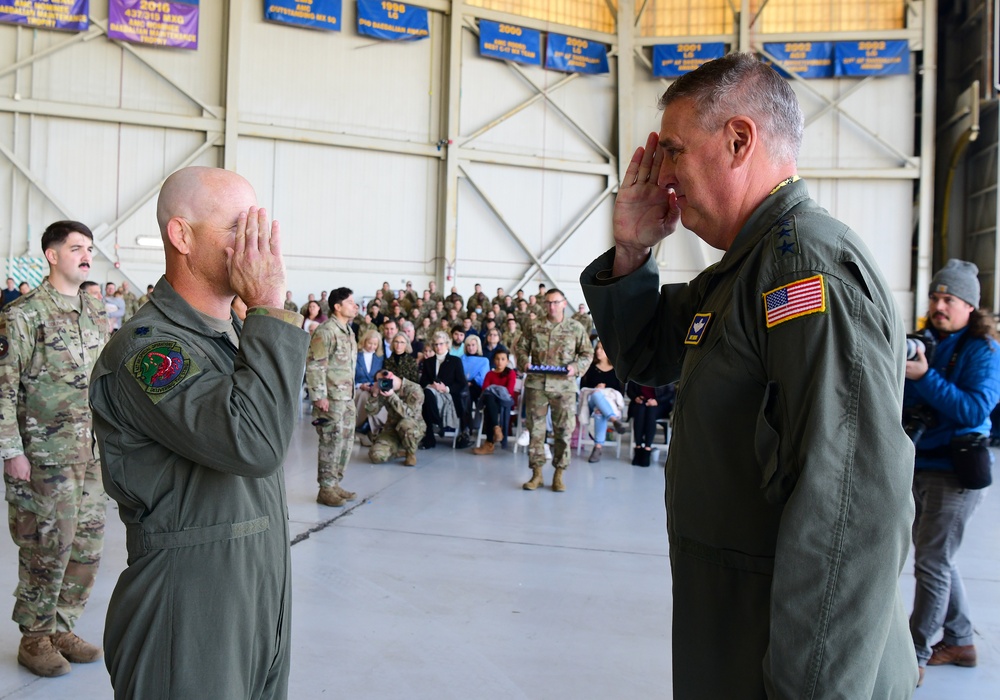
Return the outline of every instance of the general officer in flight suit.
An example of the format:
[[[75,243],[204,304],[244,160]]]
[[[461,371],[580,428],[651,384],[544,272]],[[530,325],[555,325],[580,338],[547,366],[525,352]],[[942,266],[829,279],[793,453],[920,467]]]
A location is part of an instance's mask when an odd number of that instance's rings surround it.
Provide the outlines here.
[[[127,531],[128,566],[121,575],[109,605],[105,635],[106,660],[116,698],[210,698],[214,700],[277,699],[286,698],[290,657],[290,557],[283,461],[299,413],[299,395],[309,341],[298,314],[281,308],[286,282],[277,221],[270,224],[249,183],[233,172],[192,166],[176,172],[165,180],[158,199],[157,217],[165,247],[166,270],[150,300],[110,341],[94,370],[90,393],[106,491],[116,500]],[[243,325],[229,310],[234,294],[245,301],[249,309]]]
[[[676,80],[661,99],[662,129],[637,150],[625,174],[613,216],[615,246],[588,267],[580,278],[605,348],[620,377],[655,387],[680,379],[666,474],[666,502],[673,586],[673,678],[675,699],[803,698],[910,699],[918,673],[897,582],[909,545],[913,449],[901,426],[904,332],[889,288],[859,236],[814,203],[794,171],[804,120],[790,86],[753,54],[730,54]],[[660,285],[651,248],[674,230],[679,219],[707,243],[726,252],[720,261],[686,285]]]

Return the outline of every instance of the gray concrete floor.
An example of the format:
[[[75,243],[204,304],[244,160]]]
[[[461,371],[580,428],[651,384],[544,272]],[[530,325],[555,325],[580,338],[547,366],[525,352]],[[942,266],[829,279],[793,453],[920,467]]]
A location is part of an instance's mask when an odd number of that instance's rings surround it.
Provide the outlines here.
[[[304,418],[286,462],[292,536],[294,603],[290,697],[296,700],[330,697],[377,699],[670,698],[670,585],[662,498],[663,468],[637,469],[609,454],[595,466],[574,458],[564,493],[521,491],[527,472],[525,453],[478,457],[443,446],[419,453],[417,468],[369,464],[357,446],[344,485],[359,494],[359,501],[342,510],[315,504],[315,433]],[[915,697],[921,700],[976,700],[1000,697],[1000,500],[991,492],[970,528],[959,560],[974,607],[980,663],[977,668],[933,667]],[[69,676],[39,680],[16,664],[17,627],[0,623],[0,700],[103,700],[113,697],[103,664],[77,665]],[[124,528],[111,505],[103,566],[89,606],[77,630],[83,637],[99,642],[110,593],[124,564]],[[0,537],[0,590],[14,591],[17,555],[8,537]],[[912,565],[908,564],[900,583],[906,601],[912,600]]]

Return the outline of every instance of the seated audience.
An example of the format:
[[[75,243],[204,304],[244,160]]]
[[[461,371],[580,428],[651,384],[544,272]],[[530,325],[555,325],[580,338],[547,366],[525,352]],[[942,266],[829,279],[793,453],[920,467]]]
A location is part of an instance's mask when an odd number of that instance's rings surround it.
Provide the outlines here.
[[[435,431],[443,434],[445,428],[458,429],[460,424],[459,418],[465,406],[464,399],[467,393],[464,370],[460,359],[449,354],[448,349],[451,344],[446,333],[439,331],[433,335],[431,348],[434,354],[426,358],[421,365],[420,384],[424,389],[423,417],[425,422],[425,435],[420,444],[420,449],[428,449],[436,447]]]
[[[654,388],[643,386],[629,380],[626,386],[626,394],[629,401],[628,415],[633,425],[634,435],[634,453],[631,465],[646,467],[650,466],[653,441],[656,433],[657,420],[668,416],[672,407],[674,395],[673,384]]]
[[[582,431],[588,425],[590,414],[595,418],[594,447],[588,461],[594,463],[600,461],[604,444],[606,439],[608,422],[612,424],[616,432],[622,435],[627,429],[620,419],[624,409],[623,386],[617,377],[601,343],[597,342],[594,352],[594,360],[582,378],[580,384],[581,388],[579,422]]]
[[[510,413],[515,397],[516,371],[508,367],[508,352],[500,346],[493,354],[493,369],[487,374],[483,384],[481,402],[483,413],[483,426],[486,438],[483,444],[472,451],[474,454],[481,455],[493,454],[498,441],[506,449]]]
[[[391,354],[386,357],[383,364],[383,369],[391,372],[398,377],[416,383],[419,379],[417,359],[412,353],[412,347],[408,338],[403,332],[396,334],[390,342]]]

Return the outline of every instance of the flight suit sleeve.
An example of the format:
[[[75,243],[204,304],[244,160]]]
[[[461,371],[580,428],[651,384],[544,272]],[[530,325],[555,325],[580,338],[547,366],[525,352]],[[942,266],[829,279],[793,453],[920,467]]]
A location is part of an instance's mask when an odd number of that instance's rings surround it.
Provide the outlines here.
[[[606,278],[613,265],[615,252],[612,248],[589,265],[581,275],[580,282],[603,346],[619,377],[624,381],[630,379],[647,386],[659,386],[678,380],[684,353],[684,338],[696,310],[695,283],[659,286],[659,273],[652,254],[644,266],[628,275],[615,279]]]
[[[269,315],[247,315],[232,373],[220,371],[185,345],[184,337],[150,337],[148,342],[130,350],[121,362],[107,398],[98,402],[103,406],[110,406],[118,421],[192,462],[227,473],[254,478],[270,476],[281,466],[298,416],[300,389],[310,337],[306,331]]]
[[[21,314],[11,313],[9,309],[0,312],[0,459],[10,459],[25,453],[17,419],[18,393],[22,375],[33,353],[34,341],[34,333]]]
[[[764,294],[769,289],[818,274],[816,270],[794,272],[743,294],[745,318],[756,327],[749,333],[759,344],[767,381],[757,423],[755,451],[762,470],[762,493],[769,501],[784,504],[777,536],[771,594],[770,643],[764,666],[768,698],[836,698],[909,697],[916,680],[912,648],[899,650],[885,641],[905,634],[905,619],[898,607],[897,579],[908,551],[913,510],[910,488],[914,452],[900,425],[902,372],[901,350],[902,326],[895,313],[881,308],[843,267],[839,272],[821,271],[825,292],[825,309],[786,319],[767,329]],[[874,690],[888,668],[896,692],[885,696]]]

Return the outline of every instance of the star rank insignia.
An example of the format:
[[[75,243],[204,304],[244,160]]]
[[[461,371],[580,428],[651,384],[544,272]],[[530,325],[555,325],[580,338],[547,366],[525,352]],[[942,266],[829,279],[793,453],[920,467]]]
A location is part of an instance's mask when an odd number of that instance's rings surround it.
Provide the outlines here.
[[[705,334],[712,317],[712,313],[696,313],[692,321],[684,341],[686,345],[699,345]]]
[[[800,250],[794,219],[789,218],[783,221],[773,230],[772,247],[775,259],[779,261],[799,254]]]

